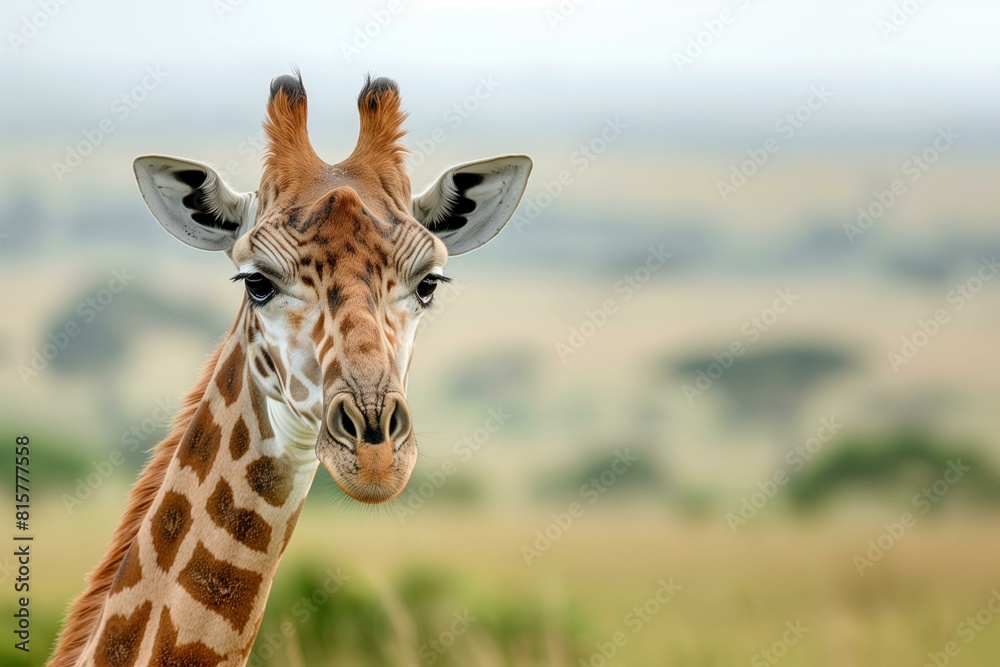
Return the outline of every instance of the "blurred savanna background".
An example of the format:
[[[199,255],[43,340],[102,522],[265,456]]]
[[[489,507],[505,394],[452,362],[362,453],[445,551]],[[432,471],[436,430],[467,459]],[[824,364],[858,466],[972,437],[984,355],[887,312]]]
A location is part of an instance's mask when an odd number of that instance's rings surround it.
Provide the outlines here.
[[[309,94],[311,139],[331,163],[349,154],[357,133],[356,95],[368,71],[397,79],[408,110],[411,176],[418,193],[451,164],[507,153],[532,154],[535,167],[519,211],[497,240],[447,266],[453,279],[421,326],[408,391],[422,456],[403,497],[373,509],[345,500],[322,468],[274,585],[250,665],[937,665],[991,665],[1000,653],[1000,352],[1000,226],[1000,49],[995,35],[1000,6],[982,1],[852,0],[837,3],[548,0],[372,0],[343,7],[317,1],[189,0],[163,5],[16,0],[2,10],[0,237],[3,503],[13,537],[13,443],[17,434],[31,436],[32,632],[29,654],[13,648],[14,558],[0,555],[0,664],[43,665],[64,611],[101,555],[123,507],[125,493],[212,349],[231,325],[242,294],[227,258],[186,248],[161,230],[142,203],[130,168],[136,154],[164,152],[213,164],[241,191],[256,188],[263,151],[261,124],[270,79],[299,67]]]

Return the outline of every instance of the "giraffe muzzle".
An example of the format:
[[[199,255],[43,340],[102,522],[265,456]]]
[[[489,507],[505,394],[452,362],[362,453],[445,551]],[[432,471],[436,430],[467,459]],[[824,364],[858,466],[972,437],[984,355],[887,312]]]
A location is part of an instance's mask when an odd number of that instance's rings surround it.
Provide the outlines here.
[[[385,393],[380,409],[365,404],[349,392],[341,392],[331,400],[326,412],[325,433],[317,442],[317,455],[340,487],[351,497],[366,503],[378,503],[387,501],[400,493],[409,479],[416,457],[416,443],[412,433],[410,414],[402,394],[394,392]]]

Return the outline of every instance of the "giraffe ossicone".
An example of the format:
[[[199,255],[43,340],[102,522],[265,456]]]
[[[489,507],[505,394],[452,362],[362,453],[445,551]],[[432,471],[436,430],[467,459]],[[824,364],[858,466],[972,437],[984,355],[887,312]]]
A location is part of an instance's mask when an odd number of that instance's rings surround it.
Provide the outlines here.
[[[494,237],[512,216],[525,189],[532,162],[526,155],[507,155],[449,168],[426,192],[414,198],[404,164],[403,113],[397,84],[387,78],[367,79],[358,99],[360,133],[354,152],[338,164],[327,164],[314,152],[307,133],[307,94],[298,74],[273,80],[264,124],[269,144],[259,189],[252,193],[236,193],[209,165],[159,155],[138,157],[133,165],[141,194],[159,225],[189,246],[228,254],[246,293],[230,333],[211,356],[200,379],[130,493],[126,510],[101,563],[88,575],[87,588],[73,604],[49,666],[245,665],[260,623],[272,579],[320,463],[347,494],[361,502],[378,503],[396,497],[406,485],[416,460],[417,445],[405,396],[417,324],[441,281],[447,257],[474,250]]]

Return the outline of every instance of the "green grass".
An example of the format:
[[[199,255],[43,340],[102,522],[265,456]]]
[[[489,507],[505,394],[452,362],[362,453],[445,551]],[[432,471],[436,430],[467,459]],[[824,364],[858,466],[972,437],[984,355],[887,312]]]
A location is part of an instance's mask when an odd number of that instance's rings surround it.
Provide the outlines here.
[[[920,665],[952,640],[962,649],[954,665],[988,665],[1000,652],[1000,618],[967,641],[959,624],[985,606],[1000,581],[996,516],[928,515],[860,577],[852,561],[893,517],[890,512],[855,516],[826,514],[798,520],[761,517],[735,536],[718,516],[695,523],[621,503],[596,508],[581,517],[529,567],[519,549],[550,521],[548,515],[428,506],[402,524],[388,515],[366,515],[313,503],[306,509],[275,582],[250,664],[276,666],[331,665],[548,665],[604,664],[602,653],[619,640],[609,665],[745,665],[782,637],[787,623],[799,621],[808,630],[780,661],[783,666]],[[97,559],[115,520],[122,489],[103,489],[101,494],[70,516],[55,498],[37,503],[38,540],[35,545],[32,654],[23,656],[7,641],[0,645],[0,665],[42,665],[53,640],[63,608],[81,588],[83,574]],[[673,582],[681,588],[667,603],[653,602],[662,582]],[[0,613],[10,620],[13,596],[6,595]],[[640,624],[634,608],[652,610]]]

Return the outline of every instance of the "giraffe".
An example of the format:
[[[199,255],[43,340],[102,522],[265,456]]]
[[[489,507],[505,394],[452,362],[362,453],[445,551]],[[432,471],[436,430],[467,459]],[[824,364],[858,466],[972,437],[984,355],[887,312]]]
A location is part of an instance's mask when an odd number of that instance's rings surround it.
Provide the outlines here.
[[[382,503],[401,493],[413,469],[417,446],[405,397],[417,323],[441,282],[447,257],[471,251],[493,238],[509,220],[523,195],[532,163],[526,155],[507,155],[448,168],[423,194],[414,197],[404,163],[402,108],[397,84],[388,78],[367,78],[358,98],[360,126],[356,147],[345,160],[331,165],[317,157],[307,133],[307,97],[299,72],[272,80],[264,125],[269,145],[258,191],[238,194],[209,165],[155,154],[137,158],[133,166],[141,194],[158,224],[189,246],[228,254],[246,290],[233,327],[213,354],[133,488],[105,556],[87,578],[85,591],[72,603],[49,667],[164,665],[244,665],[260,625],[270,585],[320,463],[349,496],[364,503]]]

